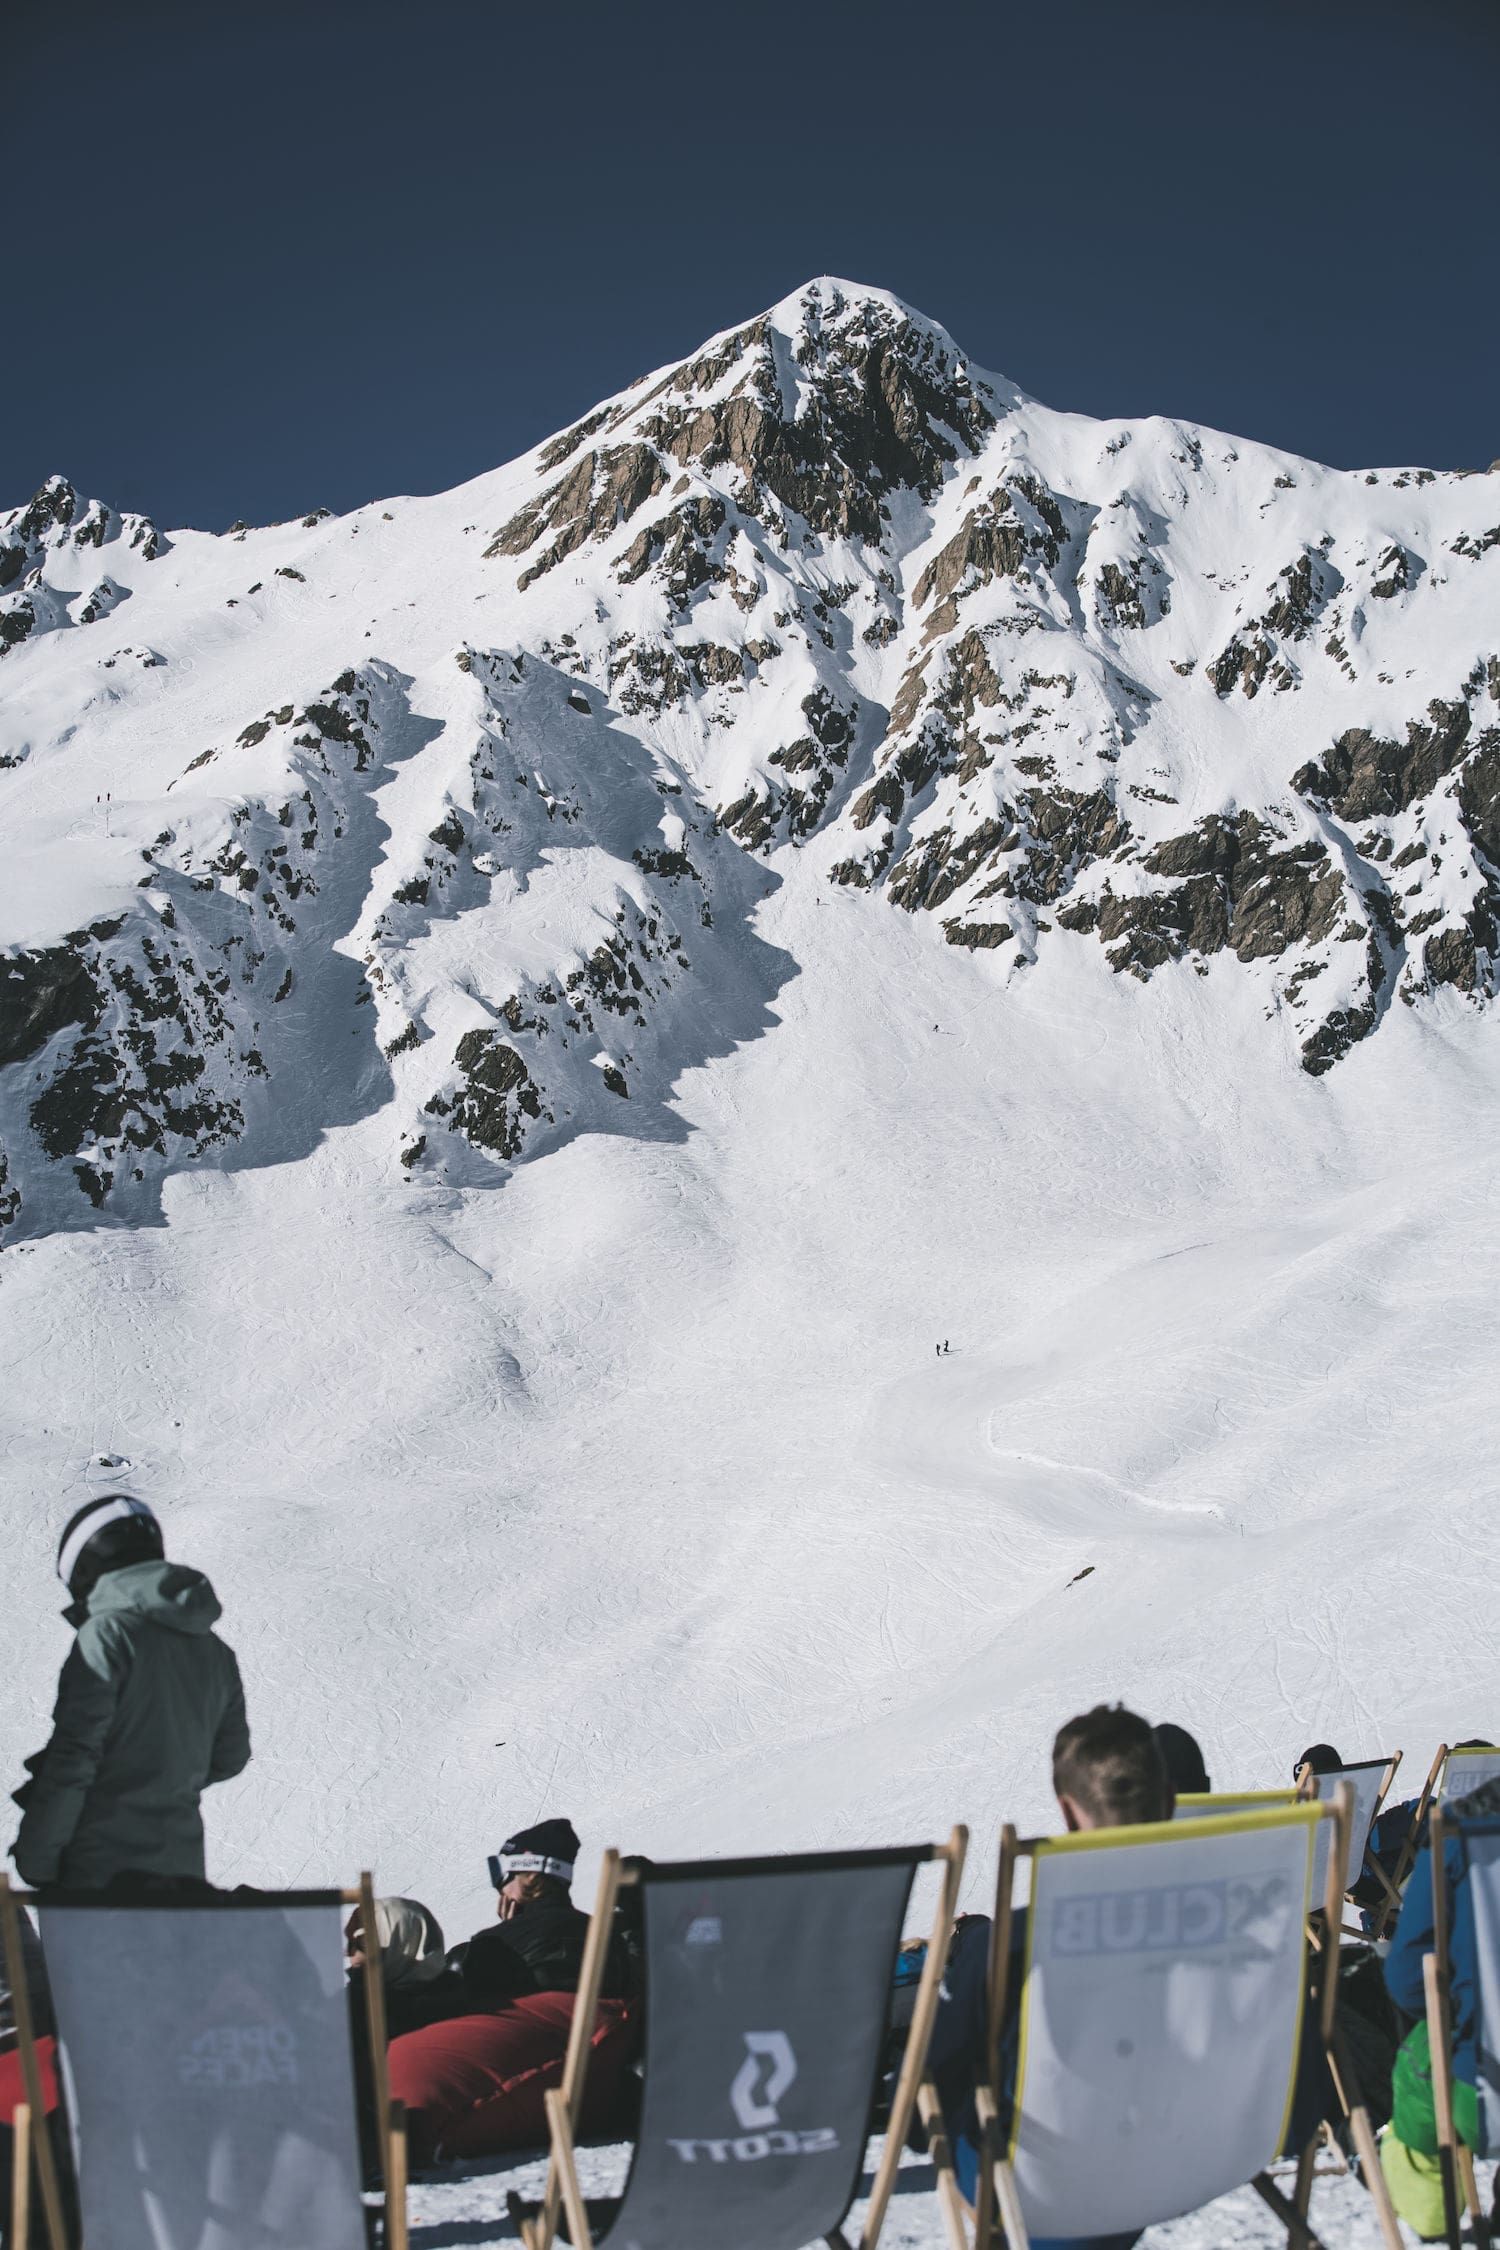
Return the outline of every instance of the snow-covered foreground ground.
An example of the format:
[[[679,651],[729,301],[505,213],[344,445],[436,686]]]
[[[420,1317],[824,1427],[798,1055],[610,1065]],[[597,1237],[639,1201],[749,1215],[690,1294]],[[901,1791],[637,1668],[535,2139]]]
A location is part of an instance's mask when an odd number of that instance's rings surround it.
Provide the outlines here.
[[[453,2178],[431,2176],[413,2186],[411,2202],[411,2250],[482,2250],[518,2239],[505,2213],[505,2194],[514,2187],[524,2198],[539,2198],[545,2181],[545,2162],[535,2161]],[[1246,2188],[1186,2218],[1146,2231],[1140,2250],[1275,2250],[1286,2243],[1286,2233],[1253,2190]],[[904,2159],[881,2239],[886,2250],[941,2250],[944,2242],[930,2163],[909,2153]],[[1353,2179],[1329,2176],[1316,2184],[1310,2216],[1319,2233],[1340,2250],[1379,2250],[1381,2236],[1370,2197]],[[626,2173],[627,2149],[587,2149],[579,2161],[586,2194],[617,2193]],[[846,2224],[845,2235],[856,2241],[881,2144],[871,2142],[863,2191]],[[1491,2167],[1479,2166],[1481,2192],[1489,2195]]]

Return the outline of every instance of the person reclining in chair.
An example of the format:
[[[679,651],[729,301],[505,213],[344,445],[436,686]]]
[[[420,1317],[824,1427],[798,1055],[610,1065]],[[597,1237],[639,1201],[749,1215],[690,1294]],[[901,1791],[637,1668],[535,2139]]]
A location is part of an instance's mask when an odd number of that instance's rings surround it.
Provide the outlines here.
[[[1122,1706],[1100,1705],[1064,1724],[1053,1741],[1052,1786],[1068,1831],[1079,1832],[1171,1820],[1176,1800],[1161,1747],[1150,1724]],[[986,2070],[987,1969],[991,1924],[988,1917],[970,1915],[959,1922],[947,1965],[928,2063],[939,2094],[960,2184],[972,2204],[978,2181],[979,2131],[974,2102],[975,2079]],[[1012,1914],[1006,2016],[1001,2028],[997,2075],[1002,2102],[1013,2094],[1026,1926],[1025,1908]],[[1036,2240],[1032,2250],[1129,2250],[1138,2234],[1092,2238],[1087,2245]]]
[[[525,1992],[577,1990],[590,1918],[573,1904],[570,1888],[580,1845],[571,1822],[556,1817],[509,1837],[487,1863],[497,1896],[496,1922],[451,1951],[448,1960],[463,1982],[468,2004],[479,2008],[501,2004]]]
[[[439,1987],[445,2014],[391,2040],[388,2062],[390,2092],[406,2105],[411,2161],[420,2167],[437,2156],[485,2156],[546,2142],[545,2092],[560,2082],[590,1923],[569,1897],[579,1841],[570,1822],[555,1817],[509,1837],[489,1862],[498,1897],[497,1922],[450,1951]],[[598,2001],[582,2125],[592,2132],[611,2121],[620,2098],[633,2040],[625,1994],[630,1990],[629,1963],[612,1948]]]
[[[1392,2124],[1379,2143],[1382,2165],[1395,2209],[1424,2240],[1442,2238],[1445,2224],[1423,1965],[1424,1956],[1435,1947],[1432,1855],[1428,1839],[1416,1860],[1383,1970],[1390,1997],[1411,2026],[1395,2059]],[[1479,1974],[1474,1913],[1469,1891],[1467,1857],[1461,1836],[1451,1835],[1444,1842],[1443,1867],[1448,1913],[1454,2128],[1470,2151],[1481,2147],[1477,2085]],[[1458,1820],[1500,1817],[1500,1781],[1492,1780],[1444,1809]]]

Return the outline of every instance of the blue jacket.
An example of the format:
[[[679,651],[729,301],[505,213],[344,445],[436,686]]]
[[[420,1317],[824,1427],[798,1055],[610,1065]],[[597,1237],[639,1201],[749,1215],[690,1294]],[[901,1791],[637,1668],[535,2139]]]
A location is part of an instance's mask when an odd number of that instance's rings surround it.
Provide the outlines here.
[[[1475,1940],[1464,1847],[1459,1837],[1449,1836],[1443,1850],[1449,1921],[1450,1995],[1455,2077],[1471,2085],[1476,2084],[1476,1963]],[[1426,2017],[1423,1956],[1434,1949],[1432,1846],[1423,1846],[1404,1894],[1402,1907],[1384,1968],[1386,1987],[1395,2005],[1411,2018]]]

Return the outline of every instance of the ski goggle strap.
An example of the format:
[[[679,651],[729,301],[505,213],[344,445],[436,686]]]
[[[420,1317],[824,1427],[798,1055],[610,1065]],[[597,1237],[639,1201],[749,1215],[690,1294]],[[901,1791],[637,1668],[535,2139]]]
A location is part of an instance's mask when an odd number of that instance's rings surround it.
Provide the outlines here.
[[[502,1853],[489,1855],[488,1866],[493,1886],[498,1890],[514,1875],[535,1872],[570,1884],[575,1870],[572,1863],[533,1852]]]
[[[100,1530],[112,1523],[136,1517],[155,1526],[157,1519],[144,1501],[125,1495],[103,1497],[73,1528],[60,1547],[57,1564],[57,1575],[65,1586],[69,1585],[75,1568],[85,1547]]]

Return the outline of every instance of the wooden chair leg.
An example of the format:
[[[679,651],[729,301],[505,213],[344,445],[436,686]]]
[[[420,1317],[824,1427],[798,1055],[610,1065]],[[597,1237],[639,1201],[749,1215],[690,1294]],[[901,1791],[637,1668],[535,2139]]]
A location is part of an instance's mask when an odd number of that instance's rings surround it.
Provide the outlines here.
[[[385,2173],[385,2250],[408,2250],[407,2186],[408,2182],[408,2142],[405,2105],[394,2100],[389,2105]]]
[[[1432,1952],[1423,1956],[1424,1981],[1440,2171],[1444,2207],[1445,2235],[1450,2250],[1461,2250],[1461,2220],[1456,2161],[1456,2137],[1452,2112],[1451,2052],[1438,1957]]]
[[[16,2105],[12,2115],[12,2172],[9,2241],[20,2250],[26,2250],[29,2238],[30,2210],[31,2112],[28,2103]]]
[[[1265,2173],[1255,2177],[1251,2184],[1271,2211],[1287,2229],[1288,2243],[1292,2250],[1301,2244],[1308,2250],[1328,2250],[1303,2213],[1298,2212],[1295,2202],[1287,2197]]]
[[[939,2204],[951,2250],[969,2250],[964,2204],[955,2173],[939,2100],[933,2082],[928,2078],[919,2088],[917,2099],[918,2114],[926,2131],[935,2173]]]
[[[977,2151],[977,2175],[974,2207],[971,2215],[974,2226],[974,2250],[996,2250],[994,2186],[993,2182],[994,2134],[992,2126],[981,2123]]]
[[[1326,2050],[1331,2072],[1345,2111],[1350,2137],[1359,2160],[1361,2177],[1375,2205],[1385,2250],[1402,2250],[1403,2238],[1390,2198],[1374,2132],[1351,2056],[1337,2028],[1331,2034]]]
[[[974,2207],[975,2250],[1007,2250],[1003,2235],[1003,2221],[999,2233],[996,2225],[995,2170],[998,2148],[998,2114],[994,2093],[989,2085],[980,2082],[975,2089],[975,2105],[979,2132],[977,2153],[979,2170]]]
[[[1475,2177],[1473,2153],[1465,2144],[1456,2144],[1456,2162],[1466,2201],[1473,2224],[1477,2250],[1490,2250],[1490,2235],[1488,2219]]]
[[[548,2089],[544,2098],[548,2121],[552,2131],[554,2156],[559,2168],[562,2201],[567,2220],[573,2250],[593,2250],[586,2209],[576,2170],[576,2157],[569,2106],[561,2089]]]
[[[993,2173],[998,2207],[1008,2250],[1030,2250],[1030,2238],[1021,2208],[1018,2188],[1013,2169],[1008,2159],[997,2159]]]
[[[884,2142],[860,2238],[859,2250],[875,2250],[886,2216],[900,2159],[927,2067],[927,2053],[936,2020],[942,1981],[950,1944],[969,1831],[959,1823],[933,1857],[943,1867],[936,1914],[895,2087]]]

